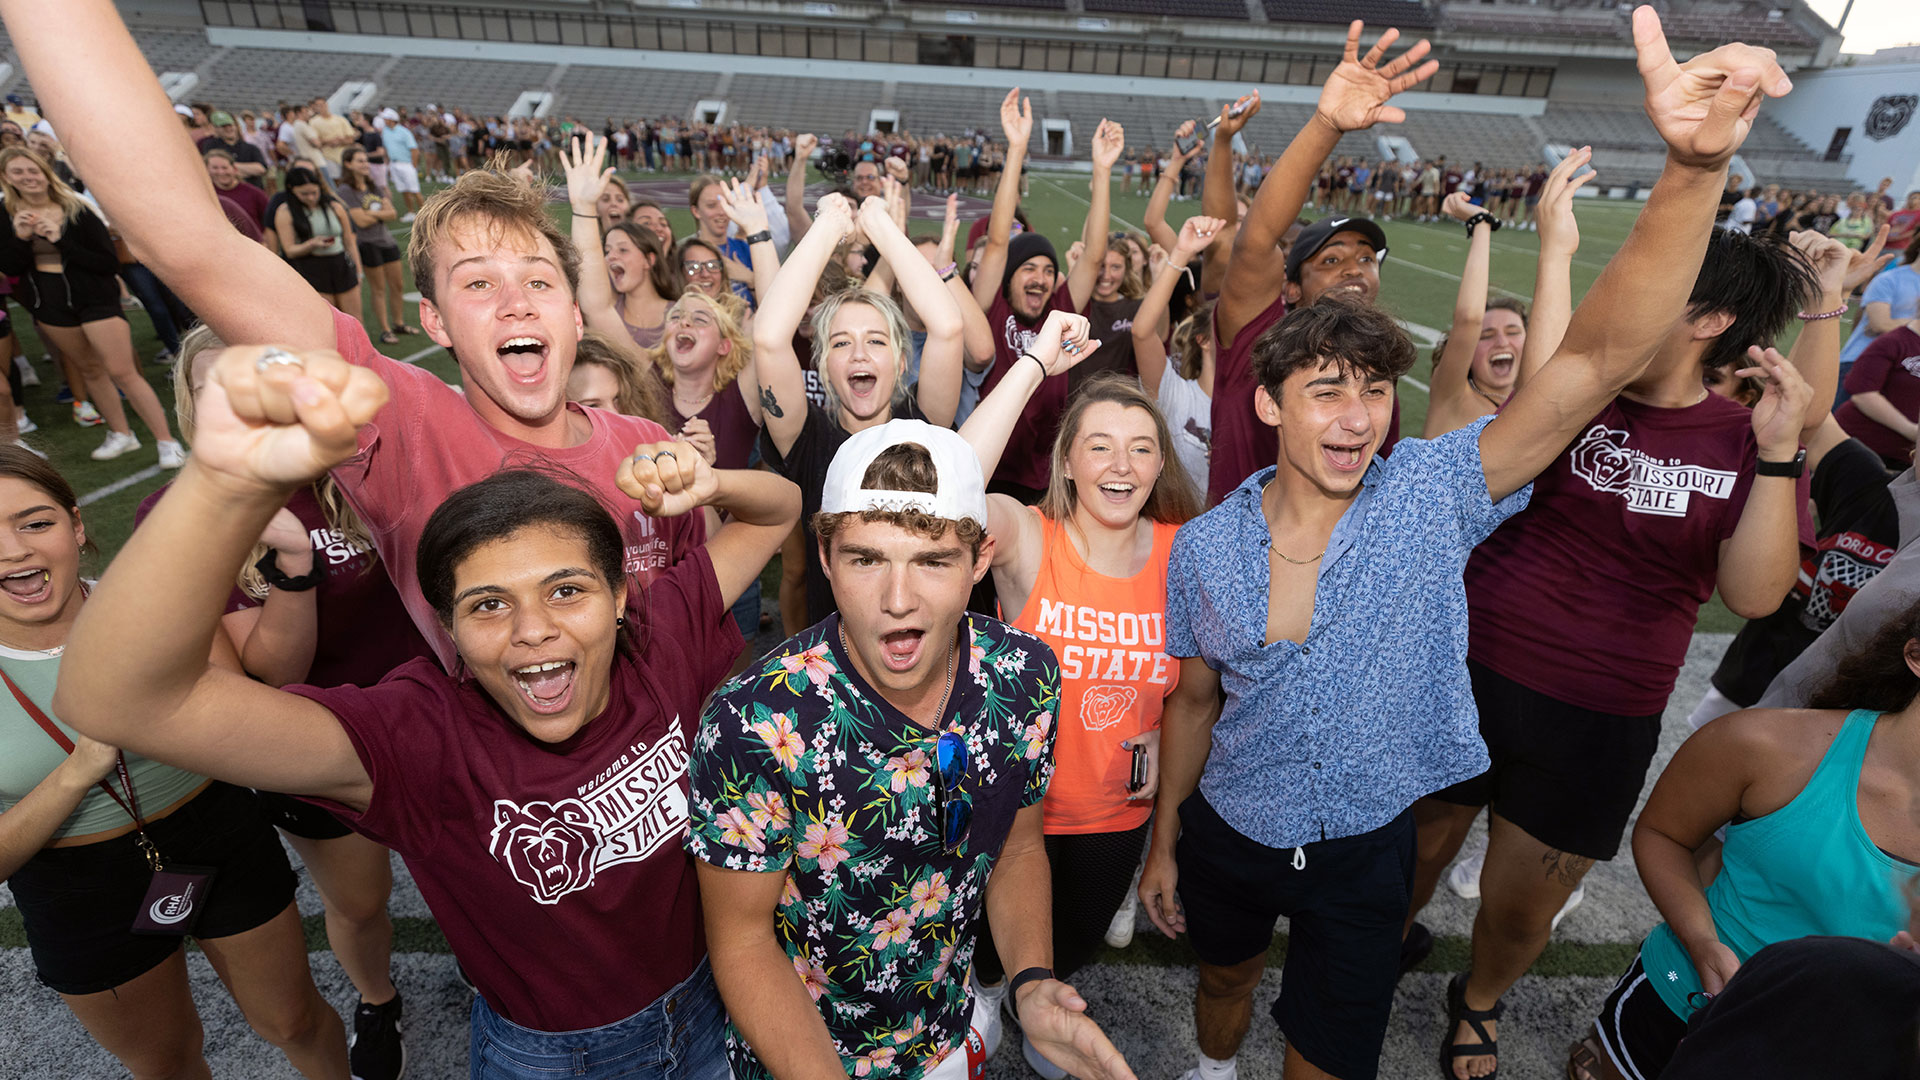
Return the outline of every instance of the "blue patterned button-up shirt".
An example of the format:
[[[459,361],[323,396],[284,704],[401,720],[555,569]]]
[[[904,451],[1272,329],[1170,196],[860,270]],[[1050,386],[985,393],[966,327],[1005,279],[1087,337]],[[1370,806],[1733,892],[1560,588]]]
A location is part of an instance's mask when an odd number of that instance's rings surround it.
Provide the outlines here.
[[[1261,507],[1261,490],[1277,471],[1270,467],[1252,476],[1212,510],[1182,527],[1173,546],[1167,583],[1167,650],[1170,655],[1202,658],[1221,675],[1225,698],[1199,788],[1221,817],[1246,837],[1278,849],[1361,834],[1388,824],[1420,797],[1481,773],[1489,766],[1466,668],[1468,617],[1462,573],[1471,549],[1529,501],[1531,485],[1496,504],[1490,500],[1480,459],[1479,434],[1490,417],[1434,440],[1402,440],[1388,459],[1372,461],[1359,494],[1337,524],[1318,570],[1313,614],[1305,641],[1264,644],[1268,617],[1270,532]]]

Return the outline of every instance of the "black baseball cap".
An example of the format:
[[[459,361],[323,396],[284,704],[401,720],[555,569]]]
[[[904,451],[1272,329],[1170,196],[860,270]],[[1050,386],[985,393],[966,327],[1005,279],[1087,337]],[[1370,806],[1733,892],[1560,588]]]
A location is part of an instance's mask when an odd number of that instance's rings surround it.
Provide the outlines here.
[[[1360,233],[1374,249],[1376,260],[1383,260],[1387,253],[1387,241],[1383,230],[1377,223],[1366,217],[1336,216],[1324,218],[1303,228],[1287,251],[1285,263],[1285,276],[1287,281],[1298,281],[1300,266],[1324,247],[1339,233],[1350,231]]]

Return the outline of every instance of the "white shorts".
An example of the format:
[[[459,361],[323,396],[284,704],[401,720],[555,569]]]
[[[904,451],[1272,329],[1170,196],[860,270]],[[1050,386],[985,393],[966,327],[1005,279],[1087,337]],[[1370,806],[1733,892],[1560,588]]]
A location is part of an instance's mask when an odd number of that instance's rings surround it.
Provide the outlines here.
[[[387,166],[388,182],[393,192],[404,192],[419,193],[420,189],[416,167],[410,163],[393,162]]]
[[[369,163],[370,175],[373,186],[378,188],[387,186],[387,164]]]

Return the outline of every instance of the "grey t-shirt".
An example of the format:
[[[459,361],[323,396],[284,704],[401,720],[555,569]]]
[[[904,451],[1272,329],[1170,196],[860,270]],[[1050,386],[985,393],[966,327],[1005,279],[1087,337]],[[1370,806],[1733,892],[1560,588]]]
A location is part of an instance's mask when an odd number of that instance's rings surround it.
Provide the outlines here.
[[[1888,491],[1894,500],[1899,516],[1900,547],[1893,559],[1849,600],[1843,613],[1798,658],[1776,676],[1755,707],[1776,708],[1805,708],[1811,694],[1830,675],[1838,661],[1858,651],[1890,621],[1920,602],[1920,479],[1911,467],[1889,483]]]

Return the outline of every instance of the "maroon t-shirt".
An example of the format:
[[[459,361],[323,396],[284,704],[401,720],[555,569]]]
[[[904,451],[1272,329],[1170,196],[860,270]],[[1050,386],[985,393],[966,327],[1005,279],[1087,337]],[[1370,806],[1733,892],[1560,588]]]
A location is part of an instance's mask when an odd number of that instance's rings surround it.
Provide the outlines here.
[[[430,660],[413,661],[371,689],[290,687],[336,715],[373,782],[371,803],[363,814],[319,799],[359,832],[401,854],[462,968],[491,1007],[514,1023],[549,1033],[601,1026],[637,1013],[694,971],[706,952],[692,860],[681,847],[689,824],[687,766],[703,700],[721,682],[744,643],[723,602],[706,549],[692,550],[644,589],[629,592],[638,648],[615,653],[608,708],[568,741],[552,745],[535,742],[472,680],[455,680]]]
[[[315,567],[325,566],[326,576],[315,588],[318,626],[315,655],[304,682],[319,686],[372,686],[408,660],[434,655],[431,648],[414,625],[387,572],[372,548],[352,541],[330,525],[311,485],[297,490],[286,504],[306,529],[313,546]],[[225,610],[229,613],[262,606],[264,601],[237,587],[231,591]],[[144,499],[136,510],[136,527],[170,488],[165,485]]]
[[[216,189],[216,195],[240,206],[254,223],[257,231],[264,227],[262,219],[270,198],[264,190],[242,181],[229,189]]]
[[[1216,358],[1214,390],[1211,401],[1212,437],[1209,465],[1208,506],[1216,504],[1255,472],[1273,464],[1278,460],[1277,431],[1257,417],[1254,401],[1259,382],[1253,370],[1252,353],[1256,340],[1286,314],[1288,307],[1282,295],[1238,331],[1230,347],[1220,340],[1218,305],[1215,309],[1213,328]]]
[[[1716,588],[1719,544],[1734,534],[1752,483],[1757,452],[1749,410],[1732,400],[1713,394],[1687,408],[1658,408],[1619,398],[1602,411],[1535,482],[1531,503],[1475,548],[1464,573],[1470,616],[1469,657],[1522,685],[1569,704],[1616,715],[1645,716],[1663,711],[1687,651],[1699,607]]]
[[[725,469],[744,469],[749,467],[755,442],[761,432],[747,408],[738,385],[730,385],[716,391],[706,406],[692,418],[704,419],[713,433],[716,449],[715,467]],[[668,427],[677,436],[687,418],[681,416],[669,399]],[[670,399],[672,389],[663,386]]]
[[[1049,484],[1052,449],[1069,396],[1069,372],[1045,378],[1028,402],[1008,440],[992,481],[1043,491]],[[1075,312],[1068,284],[1063,283],[1053,293],[1039,319],[1029,324],[1015,316],[1002,288],[986,315],[995,339],[996,360],[979,390],[982,401],[993,391],[1037,335],[1049,311]]]
[[[1877,391],[1905,417],[1920,416],[1920,335],[1903,325],[1879,336],[1860,354],[1847,373],[1845,388],[1850,395]],[[1903,469],[1913,453],[1915,443],[1865,415],[1850,399],[1835,412],[1835,419],[1848,434],[1860,440],[1889,463],[1898,463]]]

